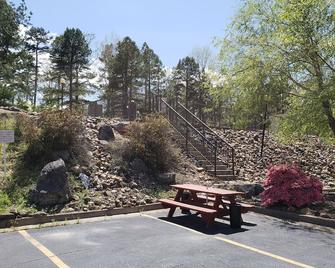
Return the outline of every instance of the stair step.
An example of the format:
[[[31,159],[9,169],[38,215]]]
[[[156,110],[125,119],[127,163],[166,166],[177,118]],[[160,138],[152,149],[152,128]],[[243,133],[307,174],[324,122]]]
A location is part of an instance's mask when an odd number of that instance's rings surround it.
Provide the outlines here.
[[[225,164],[221,165],[217,164],[217,169],[219,170],[226,169],[229,167]],[[213,169],[214,171],[214,166],[212,165],[207,165],[205,166],[206,170],[210,170]]]
[[[235,175],[217,175],[216,177],[221,180],[235,180],[235,178],[236,180]]]
[[[225,165],[227,168],[227,165],[223,162],[219,160],[217,160],[216,165],[218,166]],[[208,160],[200,159],[197,161],[202,162],[210,162]],[[206,166],[209,165],[213,166],[214,163],[210,164],[206,164]]]
[[[231,170],[226,169],[222,170],[218,169],[216,171],[216,175],[233,175],[233,171]],[[207,172],[214,175],[215,171],[213,170],[207,170]]]

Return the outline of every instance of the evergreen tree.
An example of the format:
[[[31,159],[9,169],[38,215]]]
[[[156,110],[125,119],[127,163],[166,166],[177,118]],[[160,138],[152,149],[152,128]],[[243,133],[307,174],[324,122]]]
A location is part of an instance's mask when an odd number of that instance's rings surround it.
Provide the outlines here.
[[[67,28],[63,35],[59,36],[53,41],[52,46],[50,53],[52,62],[55,70],[57,70],[60,75],[64,75],[68,81],[69,87],[67,94],[69,97],[69,106],[71,110],[75,98],[77,102],[79,97],[81,94],[79,87],[79,76],[84,70],[88,68],[89,58],[91,51],[88,42],[83,34],[80,29]]]
[[[195,111],[197,107],[197,101],[199,91],[200,81],[200,73],[199,66],[196,62],[194,58],[187,56],[179,61],[173,73],[173,78],[175,82],[175,93],[176,97],[182,96],[185,104],[186,108],[190,109],[193,111]]]
[[[115,116],[118,114],[122,113],[122,109],[121,105],[122,101],[122,94],[121,83],[119,83],[119,77],[116,72],[115,68],[116,66],[115,62],[116,50],[116,44],[110,43],[112,44],[105,44],[102,49],[100,60],[103,64],[103,67],[99,69],[102,74],[100,78],[102,94],[102,99],[106,100],[106,115],[111,116]]]
[[[17,88],[14,86],[15,75],[21,72],[22,68],[27,68],[21,63],[26,62],[27,56],[22,46],[23,42],[19,34],[19,26],[28,24],[29,16],[27,14],[27,10],[24,0],[16,7],[4,0],[0,0],[0,71],[0,105],[6,105],[10,103],[14,103]]]
[[[144,88],[144,111],[150,111],[153,102],[152,95],[153,90],[156,94],[160,94],[161,81],[164,74],[163,66],[161,61],[158,55],[154,53],[154,51],[150,48],[146,42],[142,46],[141,52],[142,56],[142,73]]]
[[[34,76],[35,74],[34,83],[34,90],[33,103],[34,107],[36,107],[36,103],[38,87],[38,83],[39,61],[39,54],[47,51],[49,47],[48,48],[47,44],[50,39],[50,37],[48,37],[48,32],[44,29],[40,27],[32,27],[27,31],[26,36],[26,45],[27,49],[33,53],[35,58],[34,71],[35,71]]]
[[[134,99],[137,92],[138,86],[138,82],[140,71],[140,62],[141,64],[140,52],[135,42],[130,39],[129,37],[125,37],[123,40],[117,43],[115,59],[114,66],[113,70],[117,80],[118,86],[122,91],[122,111],[123,117],[128,118],[128,109],[127,107],[130,101]]]

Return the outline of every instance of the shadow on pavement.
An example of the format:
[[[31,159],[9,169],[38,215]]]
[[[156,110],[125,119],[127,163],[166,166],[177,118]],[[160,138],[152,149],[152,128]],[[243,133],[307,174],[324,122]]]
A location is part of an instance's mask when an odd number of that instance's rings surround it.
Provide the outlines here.
[[[249,230],[243,227],[243,226],[255,226],[257,225],[253,223],[243,222],[242,227],[243,228],[237,229],[235,229],[231,228],[229,222],[227,223],[216,220],[214,224],[210,228],[206,228],[206,225],[204,221],[200,217],[193,214],[189,215],[175,216],[171,218],[165,217],[159,217],[159,219],[176,224],[181,226],[186,227],[205,234],[208,235],[212,235],[221,234],[228,235],[247,231]]]

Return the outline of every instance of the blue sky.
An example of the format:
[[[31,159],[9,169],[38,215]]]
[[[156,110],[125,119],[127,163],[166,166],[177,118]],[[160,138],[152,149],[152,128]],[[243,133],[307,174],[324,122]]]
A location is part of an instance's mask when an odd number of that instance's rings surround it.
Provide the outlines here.
[[[175,66],[180,58],[189,55],[194,47],[199,46],[211,45],[214,36],[225,36],[225,29],[230,22],[240,4],[239,0],[158,0],[97,0],[93,1],[89,0],[26,0],[27,8],[33,12],[32,21],[33,26],[43,27],[51,32],[60,34],[68,27],[77,27],[86,33],[94,34],[95,38],[91,45],[95,52],[103,41],[110,40],[116,37],[121,38],[129,35],[140,47],[145,40],[161,58],[164,64],[170,67]],[[15,0],[14,4],[20,1]]]

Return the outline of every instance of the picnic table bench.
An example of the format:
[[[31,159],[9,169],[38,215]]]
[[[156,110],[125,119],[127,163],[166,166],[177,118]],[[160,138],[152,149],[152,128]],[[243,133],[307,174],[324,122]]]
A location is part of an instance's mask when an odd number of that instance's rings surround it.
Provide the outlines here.
[[[177,207],[187,211],[195,211],[205,220],[208,228],[213,224],[216,218],[222,218],[228,215],[230,216],[230,226],[233,228],[240,228],[242,221],[241,213],[245,213],[252,209],[252,205],[236,202],[236,196],[242,195],[245,193],[235,191],[190,184],[178,184],[176,185],[172,185],[173,188],[177,189],[177,193],[174,199],[160,199],[162,206],[166,208],[170,208],[168,215],[168,217],[172,217]]]

